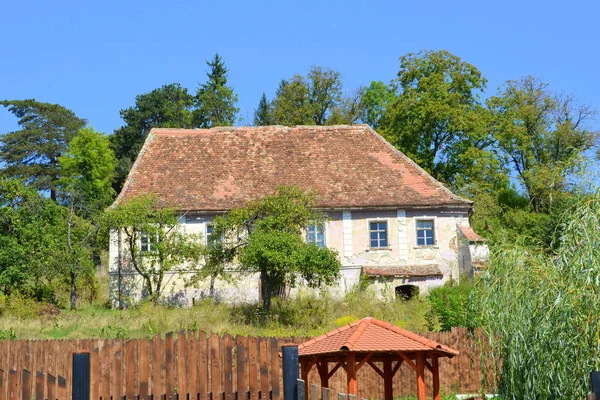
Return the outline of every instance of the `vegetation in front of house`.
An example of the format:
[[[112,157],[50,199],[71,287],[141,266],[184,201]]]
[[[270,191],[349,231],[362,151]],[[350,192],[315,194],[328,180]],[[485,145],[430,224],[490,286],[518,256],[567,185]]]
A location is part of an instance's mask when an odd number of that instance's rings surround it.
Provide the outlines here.
[[[297,336],[302,337],[315,336],[368,316],[384,320],[413,331],[427,331],[426,315],[429,308],[426,298],[418,298],[413,300],[379,299],[371,289],[361,290],[357,288],[338,299],[324,291],[319,294],[308,290],[301,291],[298,296],[290,299],[274,299],[267,319],[260,304],[250,304],[234,306],[206,299],[189,308],[178,308],[146,302],[123,310],[117,310],[102,305],[106,297],[99,299],[96,303],[83,306],[76,310],[61,310],[53,306],[16,295],[0,297],[0,339],[118,338],[146,337],[184,329],[196,329],[212,332],[247,335],[281,337]],[[102,287],[100,291],[106,291],[106,287]]]

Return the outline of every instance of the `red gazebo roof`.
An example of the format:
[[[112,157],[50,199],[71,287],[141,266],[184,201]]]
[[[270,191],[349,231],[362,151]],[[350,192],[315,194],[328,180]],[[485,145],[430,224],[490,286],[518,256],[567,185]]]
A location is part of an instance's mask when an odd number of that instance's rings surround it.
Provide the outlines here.
[[[444,354],[442,356],[452,357],[459,354],[458,351],[383,321],[378,320],[371,317],[367,317],[359,321],[354,322],[300,344],[298,348],[299,356],[344,352],[348,351],[355,352],[429,352],[433,351]]]

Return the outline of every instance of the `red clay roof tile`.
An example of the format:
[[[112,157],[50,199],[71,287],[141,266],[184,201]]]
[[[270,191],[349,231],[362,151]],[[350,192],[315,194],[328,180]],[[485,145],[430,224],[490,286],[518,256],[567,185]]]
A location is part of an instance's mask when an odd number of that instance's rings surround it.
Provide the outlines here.
[[[215,210],[224,211],[243,206],[249,201],[271,194],[281,185],[297,185],[303,189],[316,192],[317,207],[334,208],[456,205],[471,208],[472,202],[455,195],[366,125],[347,126],[298,126],[234,127],[192,130],[182,129],[152,129],[143,147],[115,204],[140,195],[154,193],[166,205],[182,210]]]
[[[450,357],[458,355],[458,351],[386,322],[369,317],[350,324],[326,334],[305,342],[299,345],[299,356],[344,352],[345,351],[362,352],[405,352],[436,351]]]
[[[476,233],[474,231],[471,227],[467,226],[459,225],[459,228],[461,232],[467,240],[476,242],[480,242],[487,241],[487,239],[480,236]]]
[[[387,266],[363,266],[363,273],[368,276],[372,277],[383,276],[443,276],[442,272],[437,264],[424,264],[422,265],[409,265]]]

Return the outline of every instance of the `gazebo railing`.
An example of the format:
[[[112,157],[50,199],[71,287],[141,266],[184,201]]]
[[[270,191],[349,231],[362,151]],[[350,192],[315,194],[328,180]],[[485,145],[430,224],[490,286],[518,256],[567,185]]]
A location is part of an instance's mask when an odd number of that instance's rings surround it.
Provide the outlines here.
[[[309,389],[309,393],[308,400],[331,400],[331,389],[324,387],[321,388],[321,393],[319,393],[319,386],[316,384],[311,384]],[[304,380],[298,378],[297,383],[297,399],[301,400],[305,398],[307,388]],[[357,400],[357,396],[350,394],[338,393],[337,400]],[[366,400],[365,398],[360,400]]]

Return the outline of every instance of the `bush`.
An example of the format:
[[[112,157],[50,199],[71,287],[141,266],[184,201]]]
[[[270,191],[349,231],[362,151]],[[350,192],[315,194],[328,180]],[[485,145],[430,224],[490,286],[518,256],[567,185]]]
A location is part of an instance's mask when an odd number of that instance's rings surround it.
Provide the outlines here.
[[[426,317],[429,330],[434,331],[449,331],[454,327],[464,327],[470,329],[476,328],[479,324],[478,313],[474,312],[473,307],[469,301],[474,289],[472,281],[465,281],[459,284],[449,282],[443,286],[430,290],[427,300],[431,308]]]

